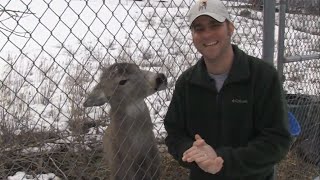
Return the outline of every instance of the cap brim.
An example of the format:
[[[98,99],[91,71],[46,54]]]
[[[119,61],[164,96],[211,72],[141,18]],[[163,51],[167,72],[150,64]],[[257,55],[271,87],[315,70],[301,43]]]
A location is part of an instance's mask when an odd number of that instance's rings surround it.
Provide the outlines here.
[[[222,16],[215,13],[212,13],[206,12],[204,13],[199,14],[196,16],[192,17],[189,19],[190,25],[192,24],[195,19],[201,16],[206,15],[211,17],[219,22],[224,22],[227,18]]]

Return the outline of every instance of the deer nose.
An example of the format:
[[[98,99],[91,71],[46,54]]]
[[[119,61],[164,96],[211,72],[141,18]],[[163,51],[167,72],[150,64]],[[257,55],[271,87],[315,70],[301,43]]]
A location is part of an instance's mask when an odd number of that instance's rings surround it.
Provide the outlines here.
[[[166,86],[167,84],[167,80],[166,76],[162,73],[159,73],[157,76],[156,80],[156,84],[157,86],[164,85]]]

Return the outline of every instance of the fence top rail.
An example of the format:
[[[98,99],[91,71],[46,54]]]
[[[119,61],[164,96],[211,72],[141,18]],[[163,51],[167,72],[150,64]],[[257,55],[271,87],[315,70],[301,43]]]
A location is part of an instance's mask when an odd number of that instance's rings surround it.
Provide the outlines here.
[[[311,55],[301,55],[286,57],[284,57],[284,61],[285,59],[284,63],[294,62],[303,61],[315,59],[320,59],[320,54],[315,54]]]

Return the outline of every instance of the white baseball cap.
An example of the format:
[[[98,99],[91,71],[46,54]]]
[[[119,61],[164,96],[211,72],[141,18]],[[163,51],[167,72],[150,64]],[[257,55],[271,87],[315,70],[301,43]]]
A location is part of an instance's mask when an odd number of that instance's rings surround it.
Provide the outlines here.
[[[205,15],[209,16],[220,22],[224,22],[227,18],[230,22],[230,17],[228,12],[226,8],[223,3],[219,0],[198,0],[191,8],[188,14],[188,20],[190,24],[191,25],[196,18],[200,16]]]

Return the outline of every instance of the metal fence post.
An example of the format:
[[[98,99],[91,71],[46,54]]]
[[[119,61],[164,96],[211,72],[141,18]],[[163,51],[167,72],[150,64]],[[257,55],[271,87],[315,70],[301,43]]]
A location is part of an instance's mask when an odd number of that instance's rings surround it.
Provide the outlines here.
[[[274,28],[275,22],[275,0],[264,0],[263,15],[263,40],[263,54],[262,56],[264,61],[265,61],[269,62],[273,64],[274,52],[274,36],[275,26]]]
[[[280,0],[279,20],[278,40],[278,46],[277,63],[277,68],[281,81],[284,82],[285,78],[283,74],[284,56],[284,48],[285,50],[284,44],[285,36],[284,38],[285,32],[285,21],[286,5],[286,0]]]

